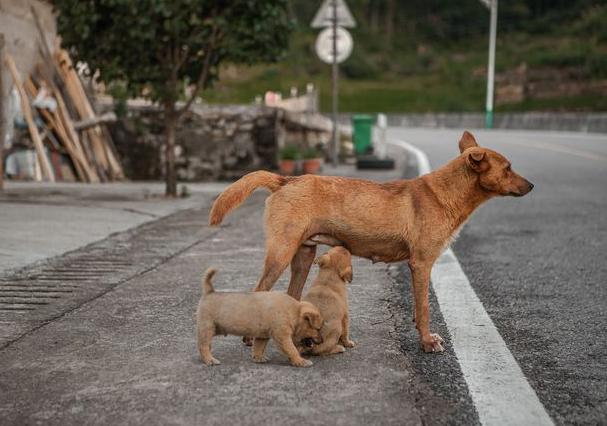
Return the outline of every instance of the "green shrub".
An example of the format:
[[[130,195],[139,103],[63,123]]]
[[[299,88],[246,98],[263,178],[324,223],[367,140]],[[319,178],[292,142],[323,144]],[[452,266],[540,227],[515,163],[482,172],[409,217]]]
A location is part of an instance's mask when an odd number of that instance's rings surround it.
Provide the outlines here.
[[[300,151],[298,147],[294,145],[287,145],[281,149],[279,155],[281,160],[296,160],[300,158]]]
[[[321,157],[321,155],[319,151],[315,148],[313,147],[311,147],[304,150],[303,154],[303,158],[306,159],[316,159]]]

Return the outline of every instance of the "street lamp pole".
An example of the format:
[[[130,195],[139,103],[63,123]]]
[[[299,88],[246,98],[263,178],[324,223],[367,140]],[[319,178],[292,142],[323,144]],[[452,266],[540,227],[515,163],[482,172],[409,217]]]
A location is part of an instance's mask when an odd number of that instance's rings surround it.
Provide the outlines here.
[[[496,39],[497,23],[497,16],[498,0],[488,0],[490,11],[490,26],[489,49],[487,84],[486,111],[485,122],[485,128],[493,128],[493,114],[494,92],[495,60]]]

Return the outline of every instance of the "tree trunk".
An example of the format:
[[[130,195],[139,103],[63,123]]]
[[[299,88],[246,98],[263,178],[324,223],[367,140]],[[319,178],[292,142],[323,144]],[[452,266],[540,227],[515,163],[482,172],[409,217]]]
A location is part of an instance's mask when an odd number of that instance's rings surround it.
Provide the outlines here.
[[[178,117],[175,110],[173,102],[165,104],[165,145],[165,195],[168,197],[177,197],[177,183],[175,165],[175,137],[177,121]]]
[[[386,39],[388,48],[391,48],[392,44],[394,30],[395,8],[395,4],[394,0],[387,0],[385,19],[385,27]]]

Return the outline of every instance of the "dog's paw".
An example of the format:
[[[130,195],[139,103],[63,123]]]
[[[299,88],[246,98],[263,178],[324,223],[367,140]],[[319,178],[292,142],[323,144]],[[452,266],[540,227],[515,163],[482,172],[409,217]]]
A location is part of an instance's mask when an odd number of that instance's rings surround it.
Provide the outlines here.
[[[254,339],[253,337],[245,336],[242,340],[245,345],[248,346],[252,346],[253,344]]]
[[[355,347],[356,343],[355,342],[351,340],[346,340],[348,341],[342,342],[342,345],[347,348],[351,348]]]
[[[256,363],[265,363],[269,361],[269,358],[265,357],[266,356],[262,356],[260,357],[253,357],[253,361]]]
[[[444,341],[438,334],[430,334],[428,339],[420,339],[420,344],[425,353],[436,353],[445,351],[442,345]]]
[[[302,358],[301,359],[292,361],[292,364],[293,366],[302,368],[311,367],[313,364],[313,362],[309,360]]]
[[[332,354],[338,354],[343,353],[346,351],[345,347],[339,344],[337,344],[332,351]]]
[[[203,363],[208,366],[220,365],[221,363],[220,361],[213,357],[212,357],[208,360],[203,360]]]

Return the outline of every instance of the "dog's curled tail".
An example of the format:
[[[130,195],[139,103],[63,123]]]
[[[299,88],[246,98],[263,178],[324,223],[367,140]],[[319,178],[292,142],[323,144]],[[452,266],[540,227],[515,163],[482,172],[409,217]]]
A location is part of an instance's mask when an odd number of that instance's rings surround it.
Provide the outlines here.
[[[214,292],[215,291],[212,283],[212,280],[215,275],[217,271],[216,269],[211,267],[205,272],[204,278],[202,282],[202,291],[204,295],[206,295]]]
[[[260,187],[264,187],[268,189],[272,192],[276,192],[289,181],[289,177],[285,177],[266,171],[260,170],[248,174],[243,177],[226,188],[215,201],[212,207],[209,217],[209,225],[217,225],[221,223],[226,215],[231,211],[236,208],[250,196],[253,191]]]

